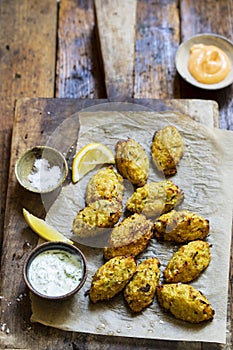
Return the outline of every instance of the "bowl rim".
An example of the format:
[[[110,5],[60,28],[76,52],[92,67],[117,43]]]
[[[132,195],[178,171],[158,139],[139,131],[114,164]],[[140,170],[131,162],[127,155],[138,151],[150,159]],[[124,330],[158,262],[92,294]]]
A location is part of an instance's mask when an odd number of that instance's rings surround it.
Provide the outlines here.
[[[205,90],[216,90],[224,88],[232,84],[233,82],[233,42],[229,39],[220,34],[214,33],[200,33],[195,35],[194,35],[180,44],[177,50],[175,58],[175,62],[176,68],[181,77],[186,81],[192,85]],[[184,55],[188,49],[188,54],[189,56],[189,51],[192,44],[197,43],[201,43],[201,39],[204,39],[205,43],[209,40],[209,44],[219,46],[224,52],[223,46],[228,47],[228,57],[230,52],[231,54],[229,58],[231,62],[231,70],[227,77],[223,80],[218,83],[210,84],[205,84],[197,81],[191,74],[188,70],[187,65],[187,60],[184,59]],[[218,40],[215,44],[214,40]],[[182,62],[181,56],[184,60]]]
[[[60,300],[65,299],[72,296],[78,292],[83,286],[87,278],[88,271],[87,266],[87,261],[85,256],[81,250],[76,246],[65,242],[57,241],[49,241],[36,246],[29,254],[26,258],[23,265],[23,278],[26,285],[31,292],[36,295],[44,299],[55,300]],[[54,296],[48,295],[41,293],[33,287],[29,280],[28,275],[28,270],[30,266],[31,261],[42,252],[50,250],[54,250],[55,249],[59,249],[75,253],[82,259],[82,266],[83,268],[82,279],[78,285],[73,289],[69,292],[61,295]]]
[[[67,162],[64,156],[60,151],[55,148],[48,146],[44,145],[40,145],[38,146],[34,146],[27,149],[23,152],[22,153],[16,161],[14,169],[16,178],[20,185],[31,192],[40,194],[44,194],[49,193],[60,187],[65,180],[68,175],[69,170]],[[44,150],[48,150],[55,153],[62,159],[64,166],[64,174],[56,185],[46,190],[40,190],[36,188],[30,186],[26,186],[19,175],[19,165],[23,158],[25,158],[27,154],[29,154],[35,150],[37,149],[43,152]]]

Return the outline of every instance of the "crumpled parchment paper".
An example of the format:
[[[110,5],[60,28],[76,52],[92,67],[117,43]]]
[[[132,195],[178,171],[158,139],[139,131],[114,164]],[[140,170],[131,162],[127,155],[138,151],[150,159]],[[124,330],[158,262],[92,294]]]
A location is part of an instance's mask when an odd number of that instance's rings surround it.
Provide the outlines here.
[[[210,234],[206,240],[212,245],[211,252],[212,258],[209,266],[198,279],[189,284],[202,291],[211,303],[216,315],[212,321],[195,325],[183,322],[164,312],[158,305],[156,298],[153,304],[140,314],[133,316],[124,303],[122,294],[107,302],[103,302],[93,305],[85,294],[90,287],[92,276],[103,262],[102,248],[79,246],[87,258],[88,266],[88,277],[81,291],[72,298],[62,302],[47,301],[32,295],[32,312],[31,321],[37,322],[65,330],[96,334],[170,340],[204,341],[209,342],[224,343],[226,335],[228,284],[232,218],[232,202],[233,188],[232,184],[233,162],[233,136],[232,132],[207,127],[183,115],[171,112],[164,113],[148,112],[103,112],[83,112],[79,114],[80,126],[78,148],[90,142],[102,142],[114,152],[115,143],[120,139],[133,138],[143,145],[150,158],[150,146],[154,132],[169,124],[177,127],[183,137],[185,146],[184,155],[178,167],[178,173],[170,179],[184,191],[185,199],[179,209],[186,209],[191,210],[207,218],[210,222]],[[78,183],[65,186],[47,214],[46,221],[55,227],[61,232],[70,237],[73,219],[78,211],[85,206],[85,192],[86,184],[94,170]],[[178,248],[175,244],[159,243],[153,238],[150,245],[137,261],[149,256],[156,256],[160,260],[162,273],[174,251]],[[164,180],[151,163],[149,181]],[[128,186],[126,196],[133,189]]]

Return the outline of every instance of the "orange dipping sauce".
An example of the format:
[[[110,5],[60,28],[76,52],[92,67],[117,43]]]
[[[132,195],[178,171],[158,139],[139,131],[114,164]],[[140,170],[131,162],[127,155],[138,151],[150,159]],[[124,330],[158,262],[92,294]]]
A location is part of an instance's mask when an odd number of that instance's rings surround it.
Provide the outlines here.
[[[231,64],[229,59],[225,52],[213,45],[196,44],[191,47],[190,51],[190,55],[188,63],[188,68],[192,76],[198,81],[202,83],[208,84],[212,84],[217,83],[225,79],[229,72],[231,68]]]

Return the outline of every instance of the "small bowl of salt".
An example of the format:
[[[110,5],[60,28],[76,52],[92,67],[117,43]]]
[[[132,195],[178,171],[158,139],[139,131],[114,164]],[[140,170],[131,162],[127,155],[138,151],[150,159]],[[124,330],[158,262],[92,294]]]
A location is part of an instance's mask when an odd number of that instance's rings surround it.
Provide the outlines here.
[[[53,191],[62,185],[68,174],[68,166],[66,160],[62,154],[57,150],[53,148],[46,146],[37,146],[30,149],[23,153],[16,163],[15,170],[16,177],[18,181],[23,187],[32,192],[39,193],[48,193]]]

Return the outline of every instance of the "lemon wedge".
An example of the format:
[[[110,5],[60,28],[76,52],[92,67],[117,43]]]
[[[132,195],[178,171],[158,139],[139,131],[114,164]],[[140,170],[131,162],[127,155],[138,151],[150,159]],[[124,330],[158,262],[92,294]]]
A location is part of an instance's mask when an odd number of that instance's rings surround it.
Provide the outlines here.
[[[98,165],[103,164],[114,164],[115,160],[114,156],[110,149],[104,145],[100,143],[90,143],[81,148],[75,156],[72,165],[72,179],[73,183],[77,182],[86,174],[93,169]]]
[[[64,242],[72,244],[74,243],[66,237],[51,226],[48,224],[43,220],[31,214],[25,209],[23,207],[23,213],[25,220],[31,229],[36,233],[42,238],[48,241],[55,241]]]

